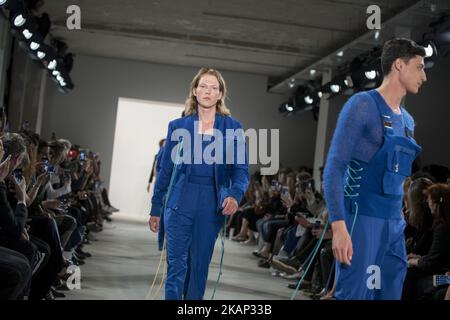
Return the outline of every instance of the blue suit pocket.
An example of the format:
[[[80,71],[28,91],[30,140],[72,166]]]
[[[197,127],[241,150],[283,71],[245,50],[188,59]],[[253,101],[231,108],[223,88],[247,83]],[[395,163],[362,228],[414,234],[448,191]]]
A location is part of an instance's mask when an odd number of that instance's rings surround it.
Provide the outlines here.
[[[416,156],[415,151],[405,147],[401,146],[395,146],[393,151],[388,152],[387,159],[387,169],[392,172],[402,175],[406,177],[411,175],[412,168],[412,164]]]
[[[411,175],[412,169],[412,164],[414,160],[416,155],[415,151],[405,147],[396,145],[394,149],[388,152],[387,157],[386,169],[384,173],[383,180],[383,190],[385,194],[394,195],[403,195],[403,183],[406,177]]]

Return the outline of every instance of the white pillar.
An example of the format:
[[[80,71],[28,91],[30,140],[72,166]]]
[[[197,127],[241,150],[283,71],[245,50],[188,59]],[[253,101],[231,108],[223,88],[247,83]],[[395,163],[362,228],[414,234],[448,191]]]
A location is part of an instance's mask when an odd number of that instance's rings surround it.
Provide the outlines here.
[[[42,124],[44,109],[44,101],[47,81],[48,75],[44,68],[41,74],[41,82],[39,96],[38,107],[35,125],[35,132],[39,134],[41,134]]]
[[[314,163],[314,168],[313,177],[316,183],[316,189],[320,190],[321,187],[320,182],[320,167],[324,165],[325,157],[326,136],[328,119],[329,100],[327,98],[325,93],[321,98],[320,105],[318,123],[317,129],[315,146]],[[331,70],[327,70],[323,72],[322,80],[322,84],[328,83],[331,79]]]

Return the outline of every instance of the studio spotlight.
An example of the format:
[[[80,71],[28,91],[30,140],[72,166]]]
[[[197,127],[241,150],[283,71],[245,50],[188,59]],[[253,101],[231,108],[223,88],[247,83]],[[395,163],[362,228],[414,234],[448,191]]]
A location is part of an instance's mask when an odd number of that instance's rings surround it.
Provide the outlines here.
[[[374,34],[374,39],[377,40],[378,40],[380,35],[380,31],[378,30],[376,30]]]
[[[50,61],[47,67],[49,70],[53,70],[55,69],[57,65],[57,61],[54,59],[51,61]]]
[[[13,19],[13,23],[15,27],[20,27],[24,25],[27,20],[22,14],[17,14]]]
[[[369,71],[365,71],[365,77],[370,80],[374,80],[376,78],[377,74],[375,70],[371,70]]]
[[[23,36],[28,40],[33,36],[33,32],[32,34],[28,29],[26,29],[22,31]]]
[[[291,78],[288,84],[289,88],[293,88],[295,86],[295,82],[296,82],[295,78]]]
[[[33,41],[30,43],[30,49],[33,50],[37,50],[40,46],[40,44]]]
[[[309,95],[304,98],[305,103],[307,103],[309,105],[313,103],[313,100]]]
[[[285,102],[281,104],[279,108],[279,111],[283,113],[287,112],[291,112],[295,109],[294,108],[291,102]]]
[[[437,56],[437,50],[436,46],[434,42],[430,40],[423,42],[423,47],[425,51],[425,58],[430,58],[434,56]]]
[[[426,47],[425,48],[425,53],[426,53],[425,57],[427,57],[427,58],[432,56],[433,54],[433,49],[430,44]]]
[[[38,51],[37,53],[37,57],[41,60],[45,58],[46,57],[46,53],[42,51]]]
[[[341,89],[341,87],[339,85],[335,84],[331,84],[330,86],[331,92],[335,93],[339,93]]]

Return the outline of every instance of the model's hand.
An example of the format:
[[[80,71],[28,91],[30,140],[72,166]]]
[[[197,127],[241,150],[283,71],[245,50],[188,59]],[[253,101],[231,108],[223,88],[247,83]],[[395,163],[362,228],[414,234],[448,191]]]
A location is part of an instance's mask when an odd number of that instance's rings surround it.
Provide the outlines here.
[[[352,256],[353,254],[352,243],[351,238],[347,230],[344,220],[340,220],[332,223],[333,238],[332,239],[332,248],[334,256],[338,262],[346,264],[351,265]]]
[[[148,223],[151,231],[153,232],[157,232],[159,231],[160,217],[156,216],[150,216],[149,222]]]
[[[238,208],[238,204],[236,200],[232,197],[230,196],[226,198],[225,199],[222,204],[222,209],[223,207],[222,213],[225,215],[232,215],[236,212]]]
[[[419,258],[412,258],[408,260],[408,267],[417,267],[418,265]]]

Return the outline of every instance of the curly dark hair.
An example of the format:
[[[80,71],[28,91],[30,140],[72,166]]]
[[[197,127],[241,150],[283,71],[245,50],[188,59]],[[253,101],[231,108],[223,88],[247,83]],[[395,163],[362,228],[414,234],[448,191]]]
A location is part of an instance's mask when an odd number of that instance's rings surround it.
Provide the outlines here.
[[[20,134],[16,133],[8,133],[10,132],[3,134],[1,138],[3,145],[3,147],[5,154],[4,156],[6,157],[9,155],[14,156],[18,156],[25,152],[26,150],[26,143],[24,139]]]

